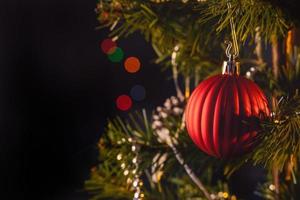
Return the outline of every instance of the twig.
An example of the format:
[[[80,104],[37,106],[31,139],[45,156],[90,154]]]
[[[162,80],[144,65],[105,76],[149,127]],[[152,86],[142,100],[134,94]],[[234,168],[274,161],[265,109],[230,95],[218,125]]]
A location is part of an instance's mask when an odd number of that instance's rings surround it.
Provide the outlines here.
[[[204,185],[189,166],[187,163],[185,163],[184,159],[181,153],[179,152],[174,144],[173,140],[177,140],[175,138],[171,138],[170,142],[168,144],[172,150],[175,156],[178,161],[184,168],[186,172],[192,180],[198,187],[203,193],[205,197],[209,200],[213,200],[212,199],[209,192],[207,190]],[[178,130],[177,132],[179,132],[185,128],[185,124],[183,119],[182,122],[181,126]],[[184,115],[183,118],[184,120]]]
[[[175,146],[173,144],[169,146],[172,148],[174,155],[175,153],[176,158],[178,161],[184,168],[186,172],[193,181],[199,188],[203,193],[208,200],[212,200],[211,196],[210,195],[204,186],[202,182],[198,178],[190,167],[185,163],[183,158],[182,157],[182,156]]]
[[[178,75],[177,66],[173,65],[172,68],[173,75],[173,79],[177,95],[178,98],[182,101],[184,100],[184,96],[180,88],[178,81]]]
[[[263,56],[263,49],[262,45],[261,36],[260,27],[257,27],[255,31],[256,31],[255,38],[255,53],[257,57],[257,63],[258,65],[262,65],[264,63]]]
[[[188,99],[190,95],[190,77],[187,75],[185,78],[185,98]]]
[[[279,197],[280,190],[279,192],[280,188],[279,174],[279,170],[277,166],[274,166],[272,172],[275,189],[275,193],[276,193],[275,199],[277,200],[281,199]]]
[[[278,40],[276,36],[274,35],[273,34],[272,41],[272,68],[273,74],[276,80],[278,79],[279,73],[279,54],[280,56]],[[274,164],[272,172],[275,189],[276,196],[275,197],[276,200],[279,200],[280,186],[279,174],[279,170],[277,166],[275,165]],[[272,104],[273,110],[275,110],[277,105],[276,94],[273,94],[272,99]]]
[[[278,80],[279,72],[279,59],[280,55],[279,50],[279,46],[277,37],[274,34],[272,37],[272,68],[273,74],[276,80],[277,78]]]

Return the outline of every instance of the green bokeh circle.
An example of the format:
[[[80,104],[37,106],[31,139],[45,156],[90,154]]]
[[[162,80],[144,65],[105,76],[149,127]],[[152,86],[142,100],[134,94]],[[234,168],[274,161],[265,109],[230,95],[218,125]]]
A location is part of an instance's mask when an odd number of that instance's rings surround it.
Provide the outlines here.
[[[114,52],[108,55],[108,57],[110,61],[115,63],[120,62],[122,61],[124,57],[124,53],[122,49],[118,47],[117,47]]]

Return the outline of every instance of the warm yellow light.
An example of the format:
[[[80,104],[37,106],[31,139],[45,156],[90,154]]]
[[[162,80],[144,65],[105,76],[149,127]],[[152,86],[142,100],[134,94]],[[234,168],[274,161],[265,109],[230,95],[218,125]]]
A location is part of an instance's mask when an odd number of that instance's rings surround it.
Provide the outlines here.
[[[226,191],[225,193],[224,191],[223,196],[225,199],[229,197],[229,195]]]
[[[269,187],[270,190],[273,191],[275,190],[275,185],[271,184]]]

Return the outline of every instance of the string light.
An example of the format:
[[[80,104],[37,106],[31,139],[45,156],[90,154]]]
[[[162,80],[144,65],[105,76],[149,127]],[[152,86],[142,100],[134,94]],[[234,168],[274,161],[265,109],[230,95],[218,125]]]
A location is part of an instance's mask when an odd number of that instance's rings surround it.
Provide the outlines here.
[[[136,169],[134,169],[133,171],[132,169],[132,174],[136,174]]]
[[[214,194],[211,194],[210,196],[212,200],[213,198],[213,200],[217,198],[218,197]]]
[[[136,151],[136,146],[134,144],[131,149],[133,152]]]
[[[134,189],[134,191],[133,200],[141,200],[144,196],[143,192],[142,194],[141,191],[141,187],[143,186],[143,182],[140,179],[139,175],[137,174],[139,166],[138,159],[138,147],[132,137],[127,138],[127,139],[123,138],[117,142],[120,143],[125,143],[127,140],[129,143],[133,143],[131,147],[132,152],[134,152],[135,156],[132,160],[133,166],[135,167],[129,166],[128,165],[126,170],[126,163],[124,162],[122,162],[121,167],[123,171],[124,176],[129,176],[126,181],[128,185],[132,184],[132,186]],[[119,161],[125,158],[120,152],[116,157],[117,160]],[[134,176],[133,181],[131,177],[132,174]]]
[[[138,198],[139,196],[139,192],[135,192],[134,197],[134,198]]]
[[[275,190],[275,185],[271,184],[269,187],[270,190],[273,191]]]
[[[135,157],[134,159],[133,157],[132,163],[135,163],[133,164],[137,163],[137,157]]]
[[[248,78],[252,78],[252,77],[256,72],[257,71],[255,67],[251,67],[246,73],[246,77]]]
[[[126,176],[130,173],[129,172],[128,170],[125,170],[123,174]]]
[[[122,169],[125,169],[126,166],[125,163],[122,163],[121,166]]]
[[[133,186],[136,187],[138,186],[138,181],[140,180],[136,179],[133,183]]]
[[[132,179],[130,178],[127,179],[127,184],[128,184],[132,183]]]
[[[121,160],[122,158],[122,154],[121,153],[117,155],[117,160]]]
[[[229,194],[226,192],[223,193],[223,198],[225,198],[225,199],[229,197]]]
[[[251,73],[252,72],[248,71],[247,70],[246,75],[249,79],[251,77]]]
[[[222,198],[223,196],[223,192],[218,192],[218,197]]]

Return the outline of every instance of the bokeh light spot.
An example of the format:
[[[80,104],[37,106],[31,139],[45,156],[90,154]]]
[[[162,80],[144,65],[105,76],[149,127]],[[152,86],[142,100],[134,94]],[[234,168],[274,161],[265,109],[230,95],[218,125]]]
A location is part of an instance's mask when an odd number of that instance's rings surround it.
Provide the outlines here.
[[[143,86],[139,85],[135,85],[134,88],[133,86],[130,92],[131,97],[135,100],[137,101],[141,101],[145,99],[146,93],[145,88]]]
[[[105,54],[109,54],[113,53],[116,49],[117,45],[116,42],[115,42],[111,39],[108,38],[108,39],[103,40],[101,44],[101,48],[102,50]]]
[[[132,106],[132,102],[131,98],[127,95],[121,95],[117,98],[116,102],[117,108],[120,110],[125,111],[129,110]]]
[[[137,73],[135,72],[139,71],[141,64],[140,65],[140,60],[136,57],[130,57],[128,58],[127,58],[124,64],[125,66],[126,71],[130,73]]]
[[[108,55],[109,60],[113,62],[121,62],[123,60],[124,54],[122,49],[118,47],[117,47],[114,52]]]

